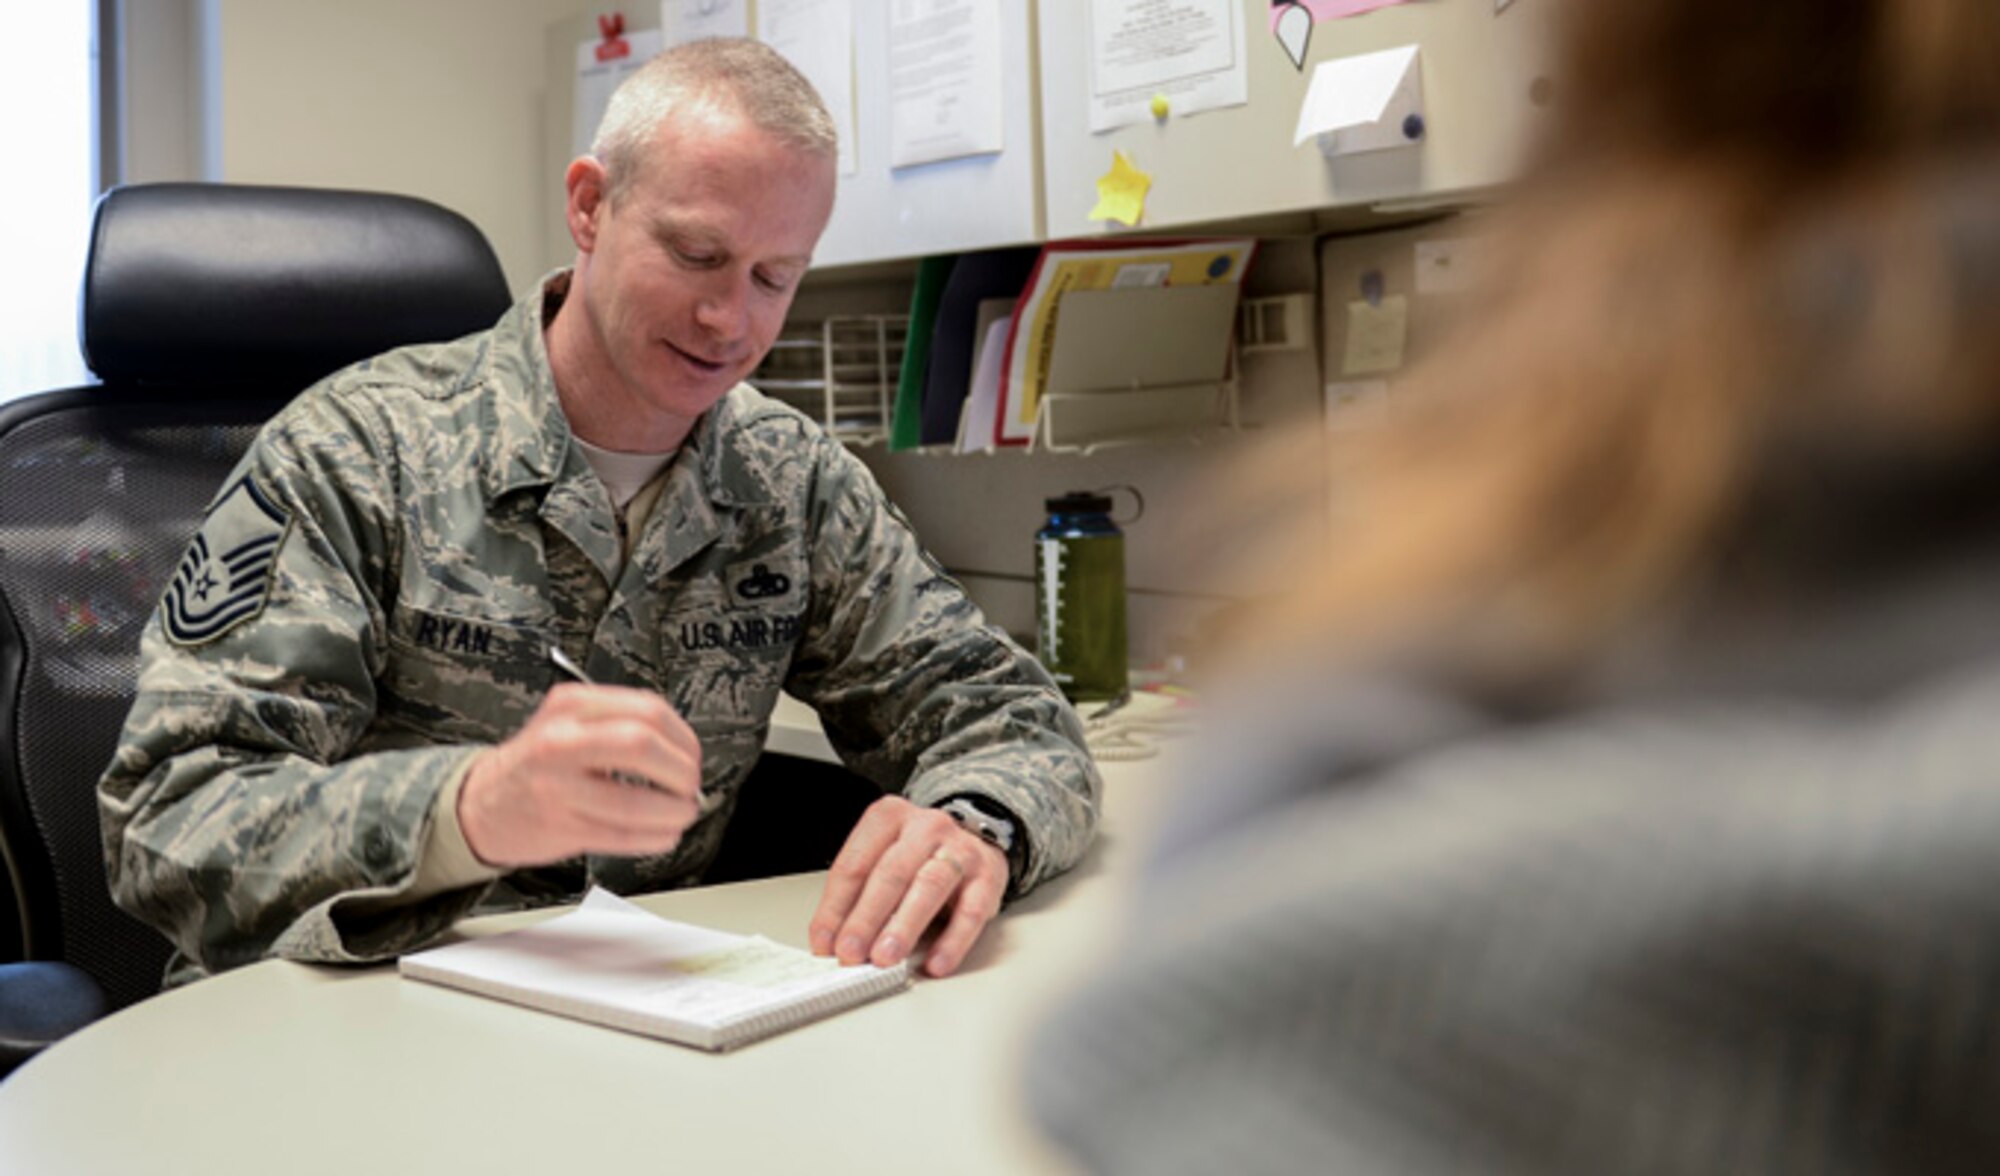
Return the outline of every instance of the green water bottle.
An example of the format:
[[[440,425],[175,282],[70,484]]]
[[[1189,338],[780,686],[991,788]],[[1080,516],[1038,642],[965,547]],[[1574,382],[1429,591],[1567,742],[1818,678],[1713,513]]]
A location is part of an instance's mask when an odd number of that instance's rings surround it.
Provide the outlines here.
[[[1107,700],[1120,696],[1127,688],[1127,640],[1123,534],[1111,518],[1112,500],[1103,493],[1074,492],[1044,501],[1049,518],[1036,536],[1035,573],[1039,657],[1072,702]]]

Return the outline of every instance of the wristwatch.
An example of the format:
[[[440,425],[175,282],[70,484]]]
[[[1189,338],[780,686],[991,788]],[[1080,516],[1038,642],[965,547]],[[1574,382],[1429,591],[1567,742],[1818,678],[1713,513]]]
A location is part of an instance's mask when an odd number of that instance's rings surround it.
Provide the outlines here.
[[[992,802],[967,793],[948,798],[938,808],[965,829],[997,848],[1007,857],[1011,870],[1015,864],[1015,849],[1018,839],[1017,827],[1012,816]]]

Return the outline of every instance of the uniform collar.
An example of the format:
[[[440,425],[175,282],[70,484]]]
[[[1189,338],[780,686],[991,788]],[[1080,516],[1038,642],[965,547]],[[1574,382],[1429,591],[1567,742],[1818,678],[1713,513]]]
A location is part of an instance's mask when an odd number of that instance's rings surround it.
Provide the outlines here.
[[[486,435],[499,450],[486,466],[487,493],[494,498],[522,488],[550,486],[564,475],[571,433],[558,396],[546,349],[545,326],[567,296],[572,271],[563,268],[548,275],[497,323],[475,377],[499,395],[489,396]],[[694,424],[674,465],[685,466],[689,457],[699,469],[702,492],[717,507],[759,506],[772,500],[769,486],[741,458],[733,458],[723,440],[747,419],[757,396],[747,385],[739,384]],[[518,395],[505,395],[508,389],[519,389]]]

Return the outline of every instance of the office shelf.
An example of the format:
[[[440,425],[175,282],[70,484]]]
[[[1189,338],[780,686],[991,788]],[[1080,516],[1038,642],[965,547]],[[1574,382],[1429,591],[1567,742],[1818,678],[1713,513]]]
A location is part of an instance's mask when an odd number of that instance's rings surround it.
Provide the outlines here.
[[[807,413],[841,441],[859,445],[879,440],[887,435],[908,329],[908,315],[848,315],[829,317],[820,322],[796,325],[780,337],[750,381],[758,389]]]

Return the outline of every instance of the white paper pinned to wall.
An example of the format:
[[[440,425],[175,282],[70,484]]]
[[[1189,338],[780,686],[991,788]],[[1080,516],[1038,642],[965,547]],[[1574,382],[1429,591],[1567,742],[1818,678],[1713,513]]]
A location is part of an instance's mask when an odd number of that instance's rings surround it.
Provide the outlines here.
[[[597,49],[605,42],[594,40],[581,42],[577,47],[571,152],[574,157],[589,154],[599,124],[617,85],[662,50],[662,37],[659,30],[642,30],[622,34],[628,51],[621,56],[600,60]]]
[[[1347,377],[1394,372],[1403,366],[1408,332],[1409,312],[1408,298],[1395,294],[1373,302],[1358,300],[1349,302],[1344,355],[1341,374]]]
[[[1155,120],[1154,99],[1162,99],[1175,117],[1248,103],[1248,70],[1238,0],[1084,0],[1088,4],[1090,103],[1088,124],[1093,134]]]
[[[745,37],[749,31],[749,17],[745,0],[661,0],[661,24],[668,47],[695,40],[716,37]]]
[[[891,6],[889,20],[891,167],[902,167],[1000,151],[1004,148],[1002,105],[1002,54],[999,6],[991,0],[904,0]]]
[[[851,0],[762,0],[757,9],[757,36],[788,59],[814,86],[831,113],[839,139],[839,172],[845,175],[854,175],[858,168],[855,134],[853,47],[853,8]]]
[[[1317,136],[1328,155],[1348,154],[1410,145],[1423,135],[1420,47],[1413,44],[1386,50],[1322,62],[1316,68],[1295,129],[1295,146]]]
[[[1418,241],[1414,248],[1415,292],[1419,295],[1459,294],[1475,288],[1479,278],[1484,242],[1478,238],[1462,237]]]

